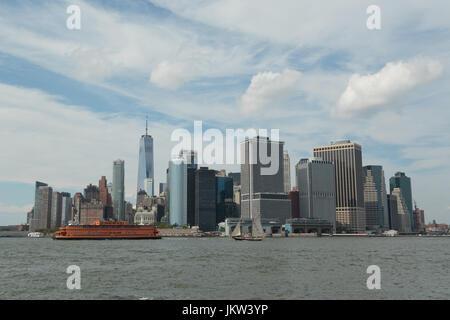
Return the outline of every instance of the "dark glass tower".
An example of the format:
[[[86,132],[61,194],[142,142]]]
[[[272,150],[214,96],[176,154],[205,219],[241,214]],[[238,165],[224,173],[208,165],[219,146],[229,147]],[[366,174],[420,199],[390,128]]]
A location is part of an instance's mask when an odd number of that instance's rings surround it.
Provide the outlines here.
[[[404,172],[397,172],[394,176],[390,178],[389,183],[390,181],[390,190],[391,194],[394,188],[400,188],[401,192],[406,204],[410,218],[412,231],[415,231],[414,219],[413,215],[412,194],[411,183],[411,179],[407,176],[406,176]]]
[[[137,193],[141,190],[145,190],[150,197],[154,195],[154,167],[153,144],[153,139],[151,135],[148,135],[148,131],[147,120],[146,121],[146,131],[145,135],[142,135],[140,139],[139,150],[138,174],[137,187]],[[145,182],[151,183],[151,191],[149,189]],[[149,178],[151,181],[149,182]]]

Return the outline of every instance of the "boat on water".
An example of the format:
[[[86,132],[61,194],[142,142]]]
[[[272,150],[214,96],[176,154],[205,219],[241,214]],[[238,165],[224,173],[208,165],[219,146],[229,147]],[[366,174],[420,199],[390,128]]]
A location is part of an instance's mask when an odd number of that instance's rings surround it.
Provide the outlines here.
[[[137,240],[142,239],[162,239],[156,226],[140,225],[130,225],[125,221],[96,221],[91,225],[71,225],[60,228],[52,238],[56,240],[106,240],[133,239]]]
[[[258,216],[252,219],[252,223],[251,230],[249,233],[243,233],[242,230],[241,221],[239,221],[232,233],[231,236],[234,239],[239,241],[243,240],[252,241],[262,241],[264,238],[265,234],[262,227],[260,220],[259,215]]]
[[[33,238],[43,238],[44,236],[44,234],[40,232],[31,232],[26,236]]]

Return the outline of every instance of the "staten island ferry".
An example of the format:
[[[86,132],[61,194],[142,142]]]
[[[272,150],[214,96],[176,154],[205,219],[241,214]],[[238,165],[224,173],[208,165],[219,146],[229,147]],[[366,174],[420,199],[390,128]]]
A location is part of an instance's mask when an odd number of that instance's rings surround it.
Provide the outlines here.
[[[96,221],[91,225],[71,225],[60,228],[52,238],[56,240],[104,240],[109,239],[113,240],[118,239],[161,239],[159,232],[155,226],[139,225],[130,225],[125,221]]]

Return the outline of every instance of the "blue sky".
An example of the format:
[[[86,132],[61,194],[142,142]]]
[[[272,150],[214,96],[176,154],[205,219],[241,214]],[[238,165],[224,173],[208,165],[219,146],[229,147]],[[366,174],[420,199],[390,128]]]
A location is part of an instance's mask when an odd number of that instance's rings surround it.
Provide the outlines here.
[[[157,183],[165,181],[165,171],[171,148],[170,135],[177,128],[193,129],[193,120],[202,120],[205,128],[278,128],[291,158],[291,168],[302,157],[310,157],[314,146],[328,144],[331,139],[348,138],[363,145],[363,165],[376,164],[383,165],[387,179],[397,171],[403,171],[412,178],[413,197],[425,212],[427,221],[434,220],[450,223],[450,167],[449,100],[450,22],[447,17],[450,7],[449,1],[434,1],[432,8],[422,1],[376,1],[381,10],[381,30],[368,30],[366,9],[373,2],[359,0],[315,2],[307,1],[229,0],[207,1],[195,0],[141,1],[3,1],[0,5],[0,196],[0,225],[24,222],[27,210],[32,206],[34,180],[45,181],[59,191],[80,192],[88,183],[97,183],[103,174],[111,179],[113,159],[124,158],[126,167],[126,197],[133,200],[136,190],[138,139],[144,130],[145,114],[149,115],[150,131],[155,140],[155,177]],[[70,30],[66,28],[67,8],[72,3],[81,8],[81,30]],[[235,172],[238,166],[221,166]]]

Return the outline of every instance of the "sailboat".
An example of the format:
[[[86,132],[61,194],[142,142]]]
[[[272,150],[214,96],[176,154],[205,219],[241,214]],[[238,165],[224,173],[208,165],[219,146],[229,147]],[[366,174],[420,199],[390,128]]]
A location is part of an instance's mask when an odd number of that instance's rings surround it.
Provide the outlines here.
[[[252,225],[251,232],[249,233],[242,233],[241,221],[239,221],[231,235],[233,239],[238,240],[259,241],[263,240],[264,238],[264,233],[259,216],[259,215],[253,219],[252,220]]]

